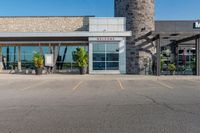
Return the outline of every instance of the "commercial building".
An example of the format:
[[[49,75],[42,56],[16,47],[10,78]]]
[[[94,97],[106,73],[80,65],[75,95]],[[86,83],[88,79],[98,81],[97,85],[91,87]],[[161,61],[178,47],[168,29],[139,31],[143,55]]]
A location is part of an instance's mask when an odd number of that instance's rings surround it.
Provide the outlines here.
[[[98,18],[93,16],[59,17],[0,17],[0,63],[1,69],[6,70],[13,69],[17,71],[33,70],[32,56],[34,51],[39,51],[44,55],[49,54],[53,54],[53,67],[55,72],[74,73],[78,71],[73,54],[77,47],[83,47],[88,51],[89,61],[89,74],[129,74],[152,75],[167,75],[171,74],[182,75],[200,75],[200,21],[196,20],[180,21],[154,21],[154,0],[115,0],[115,17],[107,18]]]
[[[132,31],[132,36],[127,38],[127,43],[126,47],[127,49],[126,53],[127,65],[127,73],[130,74],[155,75],[167,75],[171,74],[184,75],[200,75],[200,54],[199,45],[200,27],[200,21],[195,21],[191,20],[187,21],[155,21],[154,16],[154,0],[115,0],[115,17],[126,17],[127,21],[126,20],[127,30]]]
[[[88,51],[89,55],[89,74],[126,74],[126,37],[131,36],[131,32],[126,30],[126,18],[100,18],[84,16],[82,17],[0,17],[0,57],[1,66],[3,70],[8,70],[13,69],[17,71],[25,70],[29,70],[33,69],[32,57],[34,51],[41,52],[43,55],[48,54],[53,54],[53,66],[56,72],[71,72],[77,72],[77,67],[73,57],[73,52],[79,47],[84,47]]]

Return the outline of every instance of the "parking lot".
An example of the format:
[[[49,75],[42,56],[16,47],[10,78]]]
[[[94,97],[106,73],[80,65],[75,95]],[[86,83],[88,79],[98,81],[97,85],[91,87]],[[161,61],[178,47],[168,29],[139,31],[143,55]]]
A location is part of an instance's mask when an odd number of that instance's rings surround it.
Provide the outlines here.
[[[166,78],[158,79],[154,77],[120,76],[80,76],[61,75],[57,76],[14,76],[0,75],[0,133],[134,133],[200,133],[200,82],[199,78]]]

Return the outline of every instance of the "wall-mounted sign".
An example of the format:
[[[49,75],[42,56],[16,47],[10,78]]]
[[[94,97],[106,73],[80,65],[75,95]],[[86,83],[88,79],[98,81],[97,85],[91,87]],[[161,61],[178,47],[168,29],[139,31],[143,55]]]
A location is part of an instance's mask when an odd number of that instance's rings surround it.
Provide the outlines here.
[[[114,37],[97,37],[97,41],[114,41],[115,40]]]
[[[194,25],[194,29],[200,29],[200,22],[195,22]]]
[[[53,67],[54,66],[53,59],[53,54],[45,54],[45,66],[48,66]]]

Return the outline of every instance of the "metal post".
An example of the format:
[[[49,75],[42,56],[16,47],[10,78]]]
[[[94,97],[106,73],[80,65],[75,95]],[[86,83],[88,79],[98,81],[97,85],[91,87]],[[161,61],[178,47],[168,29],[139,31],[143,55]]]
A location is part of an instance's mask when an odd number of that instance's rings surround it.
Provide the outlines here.
[[[3,61],[2,54],[2,47],[0,45],[0,63],[4,62]]]
[[[10,59],[10,49],[8,45],[7,49],[6,62],[6,69],[9,69]]]
[[[0,45],[0,71],[4,70],[3,69],[3,62],[2,51],[2,47]]]
[[[16,63],[16,46],[14,46],[14,64],[13,68],[15,71]]]
[[[162,75],[160,73],[161,69],[160,71],[161,67],[160,64],[161,66],[160,61],[161,60],[160,57],[161,53],[160,42],[160,37],[158,34],[158,37],[156,41],[156,53],[157,59],[156,57],[157,61],[157,68],[156,66],[157,70],[157,76],[158,76]]]
[[[18,70],[21,71],[21,48],[22,47],[18,46]]]
[[[200,38],[198,38],[200,37],[196,38],[195,42],[196,46],[196,72],[197,76],[200,76]]]

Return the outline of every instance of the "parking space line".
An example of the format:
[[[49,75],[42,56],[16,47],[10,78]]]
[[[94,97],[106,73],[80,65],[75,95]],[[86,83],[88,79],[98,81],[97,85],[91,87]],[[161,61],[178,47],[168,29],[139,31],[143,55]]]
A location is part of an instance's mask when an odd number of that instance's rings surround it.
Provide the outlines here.
[[[119,85],[121,90],[125,90],[124,86],[123,86],[121,81],[118,79],[117,81]]]
[[[171,86],[159,81],[153,81],[156,83],[167,88],[172,90],[173,89],[175,88]]]
[[[188,79],[185,81],[189,81],[195,83],[200,83],[200,81],[198,80],[194,80]]]
[[[2,84],[1,82],[0,87],[3,86],[5,86],[16,82],[18,81],[10,81],[12,82],[7,82]]]
[[[75,91],[78,89],[83,82],[84,81],[81,81],[77,84],[76,84],[72,90]]]
[[[49,81],[42,81],[44,82],[40,82],[31,86],[26,87],[22,89],[21,90],[21,91],[25,91],[35,87],[37,87],[46,83],[47,82]]]

